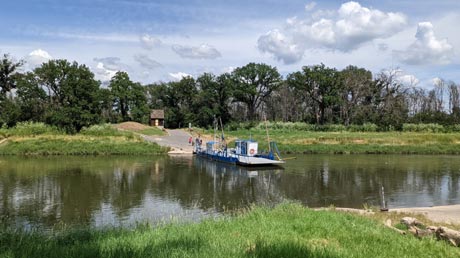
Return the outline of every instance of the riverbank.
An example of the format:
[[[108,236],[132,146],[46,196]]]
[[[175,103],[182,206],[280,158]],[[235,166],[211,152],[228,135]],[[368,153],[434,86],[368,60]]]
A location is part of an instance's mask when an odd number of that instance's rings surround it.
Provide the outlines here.
[[[420,214],[424,216],[428,219],[434,222],[450,224],[460,226],[460,204],[455,205],[438,206],[428,207],[423,207],[405,208],[401,208],[391,209],[390,212],[403,213],[407,213]]]
[[[350,132],[346,131],[336,132],[317,132],[297,130],[269,130],[269,136],[271,141],[276,141],[279,149],[282,153],[305,154],[452,154],[456,155],[460,154],[460,133],[398,132]],[[231,141],[235,139],[242,138],[247,139],[251,137],[259,142],[259,149],[267,149],[267,135],[265,130],[253,128],[253,129],[238,130],[225,132],[227,139]],[[212,135],[213,132],[197,129],[197,131],[203,134]]]
[[[156,227],[140,226],[133,230],[123,229],[98,229],[55,230],[50,233],[5,230],[0,231],[0,256],[7,257],[418,257],[459,257],[460,249],[450,246],[444,242],[431,239],[417,239],[411,236],[403,236],[371,219],[353,214],[334,211],[315,211],[296,204],[283,204],[272,209],[259,207],[247,212],[235,216],[216,219],[210,219],[197,223],[185,224],[175,223]]]
[[[126,125],[119,129],[109,124],[93,126],[83,130],[78,134],[72,135],[66,134],[43,124],[24,123],[10,129],[0,129],[0,155],[150,155],[167,153],[169,148],[160,146],[154,143],[146,142],[140,135],[148,134],[151,135],[164,135],[161,130],[154,128],[142,128],[138,130],[128,130]]]

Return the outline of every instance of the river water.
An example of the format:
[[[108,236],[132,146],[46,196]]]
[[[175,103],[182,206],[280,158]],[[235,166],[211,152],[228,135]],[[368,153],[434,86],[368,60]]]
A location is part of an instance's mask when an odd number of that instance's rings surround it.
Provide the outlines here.
[[[0,220],[13,226],[25,228],[52,228],[58,225],[88,225],[96,227],[113,226],[130,226],[146,222],[153,223],[173,221],[192,221],[246,208],[254,204],[271,205],[288,200],[299,202],[309,207],[328,206],[362,208],[364,204],[378,207],[381,203],[381,187],[385,188],[385,199],[389,208],[460,204],[460,158],[456,156],[350,155],[302,155],[288,161],[283,167],[251,169],[212,162],[194,157],[66,157],[44,157],[36,158],[14,157],[0,157]]]

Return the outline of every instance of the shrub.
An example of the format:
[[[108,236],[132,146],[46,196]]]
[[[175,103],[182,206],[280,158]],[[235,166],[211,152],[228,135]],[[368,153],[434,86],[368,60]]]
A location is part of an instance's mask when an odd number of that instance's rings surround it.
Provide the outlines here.
[[[63,134],[60,130],[55,127],[46,124],[41,122],[37,123],[35,122],[31,122],[27,121],[29,122],[21,122],[17,123],[15,127],[6,130],[8,135],[23,136],[31,136],[47,134]],[[1,129],[4,130],[6,129]]]
[[[423,124],[413,124],[405,123],[407,124],[403,124],[403,131],[406,132],[431,132],[435,133],[444,132],[446,131],[444,127],[444,126],[435,123]]]
[[[89,127],[84,127],[80,132],[80,134],[91,136],[122,136],[127,134],[119,131],[111,125],[109,124],[101,124],[99,125],[93,125]]]

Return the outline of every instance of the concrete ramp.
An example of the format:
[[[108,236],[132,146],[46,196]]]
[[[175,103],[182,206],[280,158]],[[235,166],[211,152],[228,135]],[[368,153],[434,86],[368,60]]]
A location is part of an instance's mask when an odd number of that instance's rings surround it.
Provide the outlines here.
[[[167,136],[153,136],[141,135],[147,141],[154,142],[162,146],[171,148],[170,154],[174,154],[183,155],[181,154],[192,155],[193,153],[193,146],[189,142],[190,134],[184,130],[180,129],[173,130],[166,130],[168,134]]]

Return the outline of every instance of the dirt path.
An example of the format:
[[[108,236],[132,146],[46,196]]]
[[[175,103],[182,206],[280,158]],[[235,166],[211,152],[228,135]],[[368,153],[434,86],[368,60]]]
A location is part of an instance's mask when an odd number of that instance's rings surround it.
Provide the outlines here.
[[[421,214],[425,215],[429,219],[435,222],[439,222],[460,225],[460,205],[449,205],[447,206],[438,206],[428,207],[408,208],[390,209],[390,211],[395,212],[403,212]]]
[[[170,154],[193,154],[193,146],[188,144],[189,138],[192,136],[187,132],[180,129],[174,130],[167,130],[168,136],[150,136],[142,135],[143,138],[148,141],[157,143],[161,146],[171,147]]]

